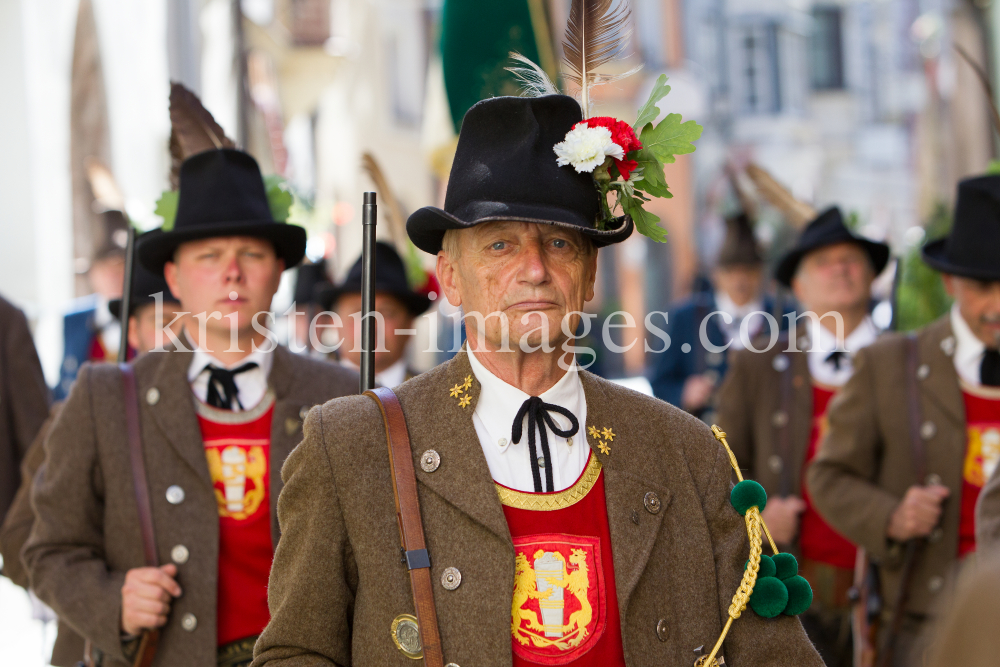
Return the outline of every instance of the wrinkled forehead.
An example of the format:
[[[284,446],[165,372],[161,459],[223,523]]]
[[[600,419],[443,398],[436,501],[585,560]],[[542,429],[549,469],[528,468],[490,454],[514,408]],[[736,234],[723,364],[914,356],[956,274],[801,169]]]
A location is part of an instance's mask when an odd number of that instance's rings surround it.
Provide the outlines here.
[[[580,232],[560,226],[542,223],[510,220],[512,221],[492,221],[479,224],[461,231],[467,238],[476,241],[492,237],[504,235],[514,236],[520,238],[545,238],[558,237],[570,239],[582,244],[585,238]]]

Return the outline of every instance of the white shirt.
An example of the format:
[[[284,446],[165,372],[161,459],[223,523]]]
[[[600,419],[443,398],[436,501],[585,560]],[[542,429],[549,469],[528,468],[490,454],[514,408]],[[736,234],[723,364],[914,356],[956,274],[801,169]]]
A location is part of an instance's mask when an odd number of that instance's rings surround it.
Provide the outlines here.
[[[981,366],[986,348],[985,344],[974,334],[962,316],[957,303],[952,306],[950,313],[950,321],[956,345],[952,360],[958,376],[966,383],[976,387],[981,386]]]
[[[853,372],[853,355],[876,340],[879,330],[868,316],[843,340],[843,347],[848,353],[840,359],[839,371],[832,360],[827,361],[831,353],[838,348],[837,336],[819,323],[812,323],[810,337],[810,348],[808,352],[808,365],[812,378],[819,383],[833,387],[841,387],[849,380]]]
[[[122,331],[126,325],[115,319],[109,308],[109,301],[102,296],[98,295],[93,318],[93,325],[99,336],[104,349],[113,357],[118,353],[121,342]]]
[[[759,300],[753,300],[742,306],[738,306],[725,292],[716,291],[714,297],[717,310],[729,315],[732,319],[731,323],[726,323],[722,317],[716,316],[715,321],[727,339],[732,342],[730,349],[736,350],[745,348],[740,334],[742,322],[749,314],[763,310],[763,303]],[[748,322],[748,340],[752,340],[761,329],[763,324],[766,320],[763,316],[758,314]]]
[[[244,410],[249,410],[256,406],[264,397],[268,388],[268,377],[273,361],[273,346],[267,351],[257,349],[243,359],[231,365],[226,365],[207,352],[193,345],[188,337],[188,346],[193,349],[194,355],[188,370],[188,380],[195,395],[202,403],[207,402],[208,385],[210,373],[207,369],[208,364],[225,369],[231,370],[248,363],[256,363],[257,367],[235,375],[234,379],[238,392],[238,399]],[[234,403],[233,410],[240,411],[240,406]]]
[[[514,445],[511,440],[514,417],[529,395],[495,376],[468,349],[468,356],[474,374],[482,388],[473,416],[473,422],[493,479],[500,484],[519,491],[535,492],[531,468],[526,417],[524,421],[520,443]],[[590,449],[586,441],[586,401],[575,360],[573,365],[554,386],[539,396],[543,401],[566,408],[575,416],[579,424],[578,432],[570,440],[556,435],[546,426],[551,462],[547,461],[545,465],[553,465],[553,491],[561,491],[573,485],[583,472],[590,454]],[[550,412],[553,420],[562,430],[569,427],[569,420],[561,414]],[[535,436],[537,456],[542,456],[539,432]],[[545,471],[541,470],[544,488]]]

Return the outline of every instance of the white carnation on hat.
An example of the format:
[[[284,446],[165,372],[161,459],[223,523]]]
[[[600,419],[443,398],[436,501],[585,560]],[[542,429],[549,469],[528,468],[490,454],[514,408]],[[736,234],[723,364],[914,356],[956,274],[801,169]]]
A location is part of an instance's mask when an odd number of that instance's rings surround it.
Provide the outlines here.
[[[613,142],[611,131],[604,127],[590,127],[584,124],[579,124],[568,132],[564,140],[554,146],[554,151],[557,156],[557,164],[561,166],[572,165],[578,173],[591,173],[609,156],[620,160],[624,158],[624,152],[621,146]]]

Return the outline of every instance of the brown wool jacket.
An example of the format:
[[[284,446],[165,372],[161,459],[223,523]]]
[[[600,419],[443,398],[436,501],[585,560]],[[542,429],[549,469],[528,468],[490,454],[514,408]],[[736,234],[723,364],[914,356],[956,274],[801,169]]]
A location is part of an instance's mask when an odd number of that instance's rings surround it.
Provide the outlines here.
[[[20,464],[37,432],[48,415],[49,407],[49,394],[25,315],[18,309],[0,296],[0,521],[2,521],[20,485]]]
[[[0,528],[0,554],[4,559],[4,574],[19,586],[26,589],[30,587],[28,574],[21,559],[21,552],[34,522],[34,515],[30,501],[33,482],[45,459],[44,442],[62,405],[61,401],[54,404],[48,418],[43,424],[22,462],[22,483]],[[84,639],[67,624],[60,619],[50,663],[56,667],[75,667],[84,653]]]
[[[608,455],[601,454],[593,438],[589,443],[603,466],[615,575],[626,662],[631,667],[693,664],[695,647],[715,645],[749,553],[745,522],[729,505],[730,469],[727,456],[702,422],[658,400],[645,397],[585,372],[581,374],[588,407],[588,426],[609,427],[615,435]],[[409,667],[415,663],[396,649],[389,631],[395,616],[414,612],[408,573],[401,561],[384,426],[376,403],[364,396],[335,400],[309,413],[303,442],[289,458],[282,472],[286,484],[278,505],[282,536],[272,569],[269,593],[272,620],[256,645],[254,666]],[[445,661],[466,667],[512,664],[511,612],[515,563],[511,535],[471,418],[481,391],[464,352],[396,389],[408,422]],[[723,649],[727,666],[822,665],[796,618],[765,620],[748,610],[735,622]],[[448,566],[461,571],[461,586],[450,592],[439,582]],[[418,464],[423,452],[432,448],[440,455],[440,467],[427,473]],[[471,383],[465,408],[448,391],[468,379]],[[644,496],[653,491],[661,501],[655,514],[644,507]]]
[[[79,634],[92,640],[106,654],[104,667],[126,666],[120,640],[121,590],[126,570],[144,566],[143,549],[130,469],[120,371],[112,364],[84,365],[46,443],[46,462],[33,487],[32,502],[36,518],[22,555],[34,592]],[[185,545],[190,558],[178,566],[183,596],[175,600],[153,664],[157,667],[187,667],[216,664],[216,608],[219,522],[217,505],[187,375],[191,352],[149,353],[133,362],[138,387],[141,431],[160,563],[170,563],[174,546]],[[357,392],[357,374],[326,362],[306,358],[277,347],[268,381],[276,395],[270,445],[270,482],[273,541],[279,542],[275,506],[281,487],[280,466],[301,437],[301,420],[308,409],[331,398]],[[183,499],[174,505],[165,495],[171,485],[183,489]]]
[[[783,338],[768,351],[759,353],[746,349],[736,351],[730,355],[730,366],[718,397],[716,422],[724,431],[745,476],[760,483],[769,496],[801,496],[802,471],[811,433],[813,404],[811,381],[806,352],[788,350],[788,342]],[[795,342],[799,351],[808,347],[803,335]],[[758,349],[763,349],[767,341],[759,341]]]
[[[806,475],[815,507],[836,530],[867,550],[868,555],[881,563],[882,596],[888,608],[894,603],[900,584],[903,546],[888,539],[885,532],[889,519],[910,486],[924,483],[926,479],[917,480],[913,462],[908,393],[909,384],[906,335],[888,334],[860,352],[854,358],[855,374],[829,405],[829,431]],[[915,569],[906,610],[915,614],[931,614],[951,574],[957,557],[963,463],[966,446],[965,406],[951,355],[956,345],[947,315],[918,332],[918,369],[916,373],[921,415],[920,435],[925,449],[928,475],[936,475],[952,493],[944,505],[940,526],[931,537]]]

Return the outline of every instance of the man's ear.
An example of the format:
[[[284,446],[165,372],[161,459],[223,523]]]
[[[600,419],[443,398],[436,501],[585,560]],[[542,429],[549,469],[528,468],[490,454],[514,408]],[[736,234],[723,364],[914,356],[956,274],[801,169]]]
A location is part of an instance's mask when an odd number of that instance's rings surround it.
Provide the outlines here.
[[[941,276],[943,284],[945,288],[946,292],[951,298],[955,299],[955,283],[954,278],[951,274],[943,273],[942,272]]]
[[[436,272],[438,281],[446,297],[451,305],[458,308],[462,305],[462,301],[458,283],[459,282],[455,265],[451,261],[443,251],[440,251],[437,256]]]
[[[585,303],[594,299],[596,294],[595,290],[598,254],[596,248],[592,254],[585,260],[586,278],[588,284],[585,296]]]
[[[163,274],[165,279],[171,292],[179,299],[182,297],[177,278],[177,266],[173,261],[169,261],[164,265]]]

